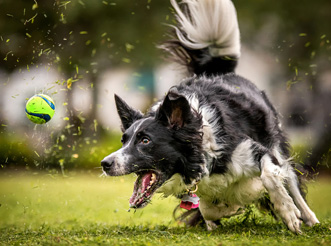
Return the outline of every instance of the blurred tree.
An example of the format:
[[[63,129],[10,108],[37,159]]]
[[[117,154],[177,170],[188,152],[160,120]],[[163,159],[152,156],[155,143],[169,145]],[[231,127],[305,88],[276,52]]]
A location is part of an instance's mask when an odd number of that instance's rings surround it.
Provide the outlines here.
[[[35,65],[45,58],[50,65],[56,64],[66,71],[76,72],[76,68],[81,66],[93,73],[95,66],[102,69],[110,65],[130,63],[134,66],[150,66],[154,64],[156,55],[155,43],[160,41],[160,37],[164,34],[166,28],[160,23],[169,21],[169,4],[166,0],[158,3],[154,1],[132,1],[128,0],[106,1],[85,0],[67,1],[16,1],[14,6],[10,0],[0,2],[1,11],[0,16],[1,44],[0,49],[2,60],[2,67],[8,71],[12,71],[17,68]]]

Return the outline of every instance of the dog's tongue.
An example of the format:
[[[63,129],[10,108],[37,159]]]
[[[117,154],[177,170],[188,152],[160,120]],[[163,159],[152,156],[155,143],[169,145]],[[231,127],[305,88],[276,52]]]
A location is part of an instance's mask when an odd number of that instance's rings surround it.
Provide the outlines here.
[[[145,199],[149,195],[148,191],[145,193],[144,193],[149,185],[151,180],[152,174],[152,172],[148,172],[139,176],[136,181],[134,186],[134,190],[129,202],[130,202],[130,207],[139,207],[139,206]]]

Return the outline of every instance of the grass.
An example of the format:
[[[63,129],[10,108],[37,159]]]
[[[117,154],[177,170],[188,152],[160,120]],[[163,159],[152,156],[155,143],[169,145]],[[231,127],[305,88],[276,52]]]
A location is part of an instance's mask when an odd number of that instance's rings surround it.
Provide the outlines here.
[[[304,234],[297,236],[288,231],[283,224],[275,221],[269,215],[263,216],[251,206],[245,215],[222,220],[219,228],[211,233],[202,228],[186,228],[182,225],[178,225],[172,218],[172,210],[178,203],[177,199],[157,196],[153,198],[152,204],[141,210],[128,212],[128,199],[131,194],[134,180],[133,176],[110,178],[99,178],[96,173],[72,174],[68,177],[48,174],[9,173],[0,175],[0,245],[135,245],[276,245],[331,245],[331,183],[326,178],[310,185],[309,202],[322,223],[312,228],[303,227]]]

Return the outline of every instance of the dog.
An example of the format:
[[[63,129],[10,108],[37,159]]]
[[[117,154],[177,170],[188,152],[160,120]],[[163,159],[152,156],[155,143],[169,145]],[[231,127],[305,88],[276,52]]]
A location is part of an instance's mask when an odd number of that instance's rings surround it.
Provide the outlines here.
[[[195,209],[196,215],[202,215],[208,230],[214,229],[221,218],[242,213],[244,207],[250,204],[269,209],[293,232],[299,235],[302,221],[310,227],[319,222],[314,213],[306,203],[300,179],[289,153],[289,145],[281,126],[278,114],[264,92],[260,90],[251,82],[234,73],[240,54],[240,36],[236,10],[231,0],[185,0],[180,5],[174,0],[170,1],[176,13],[177,26],[173,26],[174,38],[161,45],[175,61],[186,66],[189,76],[178,85],[171,88],[163,99],[154,104],[146,114],[132,108],[120,96],[115,95],[115,102],[121,122],[122,136],[122,148],[104,158],[101,162],[104,174],[111,176],[117,176],[136,173],[137,177],[132,195],[129,201],[131,208],[139,209],[145,207],[150,201],[154,193],[160,192],[167,196],[173,195],[181,199],[185,194],[192,198],[198,196],[200,200],[199,208]]]

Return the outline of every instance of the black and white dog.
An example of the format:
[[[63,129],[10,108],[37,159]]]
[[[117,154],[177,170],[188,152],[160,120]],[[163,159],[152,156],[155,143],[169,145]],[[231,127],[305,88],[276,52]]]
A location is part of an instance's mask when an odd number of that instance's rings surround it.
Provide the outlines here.
[[[305,202],[299,180],[289,154],[289,146],[281,128],[277,112],[264,93],[249,81],[233,73],[240,55],[240,37],[235,7],[230,0],[184,0],[180,7],[175,0],[170,0],[177,14],[178,27],[175,27],[176,38],[165,43],[163,47],[179,62],[187,67],[191,77],[186,78],[180,85],[171,88],[163,100],[154,105],[146,115],[128,106],[120,97],[115,96],[116,105],[122,124],[123,135],[122,139],[123,147],[103,159],[101,163],[106,174],[112,176],[116,176],[134,173],[138,176],[130,202],[131,208],[141,208],[147,205],[155,192],[162,192],[165,196],[174,195],[180,198],[191,188],[198,185],[197,195],[201,198],[199,210],[209,229],[213,229],[217,220],[240,213],[245,205],[252,204],[265,205],[281,218],[287,227],[295,233],[300,233],[301,221],[310,226],[320,222]]]

